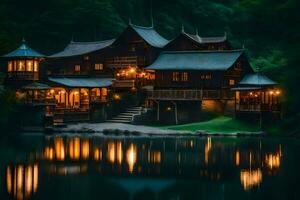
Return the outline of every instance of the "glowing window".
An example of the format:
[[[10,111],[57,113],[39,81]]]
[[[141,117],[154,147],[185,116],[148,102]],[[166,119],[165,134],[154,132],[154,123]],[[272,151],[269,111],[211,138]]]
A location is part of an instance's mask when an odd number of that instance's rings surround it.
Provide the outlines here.
[[[38,72],[38,61],[34,61],[34,72]]]
[[[230,87],[231,86],[235,85],[235,80],[234,79],[230,79],[229,82]]]
[[[21,60],[18,62],[18,71],[25,71],[25,61]]]
[[[212,79],[212,75],[208,74],[203,74],[199,77],[203,80],[208,80]]]
[[[26,63],[26,71],[33,71],[33,62],[31,60],[27,60]]]
[[[183,72],[181,75],[181,80],[185,82],[188,81],[188,72]]]
[[[94,67],[94,69],[98,71],[99,70],[103,70],[103,64],[101,63],[96,63]]]
[[[178,72],[173,72],[172,75],[172,80],[176,82],[180,81],[179,80],[180,73]]]
[[[10,61],[8,63],[8,72],[14,71],[13,70],[13,63],[14,62]]]
[[[74,70],[76,72],[80,72],[80,65],[75,65]]]

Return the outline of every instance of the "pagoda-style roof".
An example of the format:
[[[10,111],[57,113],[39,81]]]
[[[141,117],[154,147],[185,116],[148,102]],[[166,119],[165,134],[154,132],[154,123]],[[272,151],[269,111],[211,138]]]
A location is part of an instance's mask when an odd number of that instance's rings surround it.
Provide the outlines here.
[[[152,64],[146,69],[155,70],[226,70],[232,66],[233,66],[236,61],[242,56],[244,50],[225,50],[223,51],[170,51],[162,52],[153,64]]]
[[[246,74],[243,78],[237,85],[236,87],[232,88],[232,90],[257,90],[268,87],[277,85],[279,84],[270,79],[266,76],[259,73],[255,73],[253,74]]]
[[[69,45],[62,51],[57,53],[50,56],[48,57],[53,58],[58,58],[76,56],[81,55],[89,53],[103,49],[111,45],[115,40],[116,39],[111,39],[109,40],[100,41],[90,42],[75,42],[71,41]]]
[[[45,57],[44,55],[32,49],[28,46],[25,44],[25,40],[23,40],[21,46],[15,50],[3,56],[3,57],[7,58],[20,57],[32,57],[41,58]]]
[[[61,78],[49,77],[49,81],[50,81],[57,84],[72,88],[78,88],[76,87],[87,88],[94,88],[107,87],[112,85],[112,81],[115,79],[109,78],[89,78],[91,77],[83,78]]]
[[[168,45],[169,41],[163,37],[155,30],[153,26],[149,27],[138,26],[136,25],[130,24],[129,26],[141,37],[150,45],[154,47],[161,48],[163,48],[167,43]]]
[[[22,87],[22,89],[31,90],[46,90],[51,88],[51,87],[45,84],[40,83],[36,82],[32,82],[34,83],[31,83]]]

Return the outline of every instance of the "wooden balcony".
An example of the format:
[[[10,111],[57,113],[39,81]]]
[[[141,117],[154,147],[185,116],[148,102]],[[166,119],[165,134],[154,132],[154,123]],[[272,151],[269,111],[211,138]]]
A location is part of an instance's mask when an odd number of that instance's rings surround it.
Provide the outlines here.
[[[148,92],[148,97],[149,99],[160,100],[201,100],[203,96],[203,92],[200,90],[154,90]]]
[[[37,80],[39,79],[39,75],[38,72],[20,72],[16,71],[18,72],[8,72],[8,79],[13,80]]]
[[[131,88],[135,87],[135,80],[114,80],[113,83],[113,87],[118,88]]]
[[[234,97],[230,92],[223,90],[154,90],[152,91],[148,91],[148,97],[149,99],[160,100],[207,100],[230,99],[234,99]]]

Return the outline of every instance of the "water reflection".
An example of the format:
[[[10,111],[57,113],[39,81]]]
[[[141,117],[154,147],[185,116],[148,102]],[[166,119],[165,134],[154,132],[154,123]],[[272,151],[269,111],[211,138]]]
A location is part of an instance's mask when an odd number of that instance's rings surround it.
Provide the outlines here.
[[[6,186],[8,194],[19,200],[28,199],[35,193],[37,192],[38,184],[38,166],[37,164],[33,164],[25,165],[20,164],[13,167],[9,166],[7,166],[6,171]]]
[[[257,169],[253,170],[249,169],[250,170],[242,170],[240,174],[240,179],[243,186],[245,190],[248,190],[256,186],[259,186],[261,184],[262,180],[262,173],[261,169]]]
[[[239,182],[241,188],[246,191],[260,187],[267,176],[274,176],[276,171],[280,170],[283,159],[282,154],[282,148],[280,144],[273,146],[264,147],[263,143],[258,140],[246,145],[242,142],[230,142],[226,143],[219,139],[209,137],[204,139],[194,138],[173,138],[164,140],[160,139],[109,138],[93,137],[79,137],[50,137],[46,139],[43,149],[32,153],[28,160],[33,160],[35,164],[21,164],[17,163],[6,166],[6,189],[8,194],[15,199],[30,199],[37,191],[39,181],[38,180],[39,169],[44,176],[63,176],[61,177],[74,176],[80,174],[100,174],[107,177],[111,176],[118,177],[147,177],[168,178],[200,180],[207,180],[215,182],[220,182],[231,179]]]

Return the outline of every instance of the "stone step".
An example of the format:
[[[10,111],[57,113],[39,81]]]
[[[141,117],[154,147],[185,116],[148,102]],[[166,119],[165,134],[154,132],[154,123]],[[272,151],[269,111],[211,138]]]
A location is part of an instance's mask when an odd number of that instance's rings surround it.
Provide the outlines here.
[[[122,117],[116,116],[118,117],[114,117],[113,120],[120,120],[118,119],[123,120],[132,120],[132,117],[131,116],[127,117]]]
[[[117,120],[111,119],[113,120],[108,120],[105,122],[118,123],[131,123],[131,121],[127,120]]]
[[[126,111],[121,113],[115,117],[109,120],[107,120],[107,122],[116,123],[131,123],[134,115],[138,115],[141,114],[142,108],[143,107],[131,107],[127,109],[126,110]]]
[[[119,115],[115,117],[133,117],[135,115],[133,114],[119,114]]]

